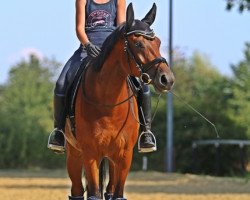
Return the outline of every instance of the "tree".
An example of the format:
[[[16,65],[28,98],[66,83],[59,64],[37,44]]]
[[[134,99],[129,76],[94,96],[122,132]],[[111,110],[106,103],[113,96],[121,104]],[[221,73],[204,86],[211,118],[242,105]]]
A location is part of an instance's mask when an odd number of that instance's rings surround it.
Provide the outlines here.
[[[174,72],[176,80],[173,92],[186,102],[190,104],[203,114],[215,124],[219,132],[221,138],[226,139],[247,139],[245,127],[238,123],[229,116],[230,106],[228,102],[232,95],[229,91],[231,86],[229,78],[222,76],[210,62],[208,58],[196,52],[191,58],[187,58],[179,56],[175,59]],[[192,144],[193,140],[206,139],[216,139],[216,133],[213,127],[193,111],[188,108],[185,104],[174,97],[174,156],[175,170],[179,172],[194,172],[192,160],[193,159]],[[147,155],[149,160],[148,165],[149,169],[159,170],[163,171],[165,162],[166,142],[166,102],[161,101],[157,114],[152,127],[157,139],[158,151]],[[240,172],[240,158],[240,151],[231,146],[223,146],[221,149],[221,175],[235,174]],[[207,147],[203,148],[199,148],[199,152],[197,162],[198,169],[195,173],[202,173],[211,174],[215,173],[215,147]],[[141,169],[142,156],[137,154],[137,149],[135,149],[135,155],[133,165],[133,169]],[[154,105],[157,97],[154,93]]]
[[[55,60],[40,60],[34,56],[30,56],[30,60],[20,62],[11,69],[7,83],[0,86],[0,168],[56,167],[59,168],[65,166],[65,161],[63,156],[56,156],[46,148],[48,135],[52,127],[52,102],[54,83],[54,77],[58,64]],[[222,139],[249,139],[250,135],[249,128],[250,120],[248,115],[250,111],[249,104],[250,99],[249,94],[250,82],[250,44],[246,44],[245,59],[232,67],[234,74],[232,78],[222,76],[210,62],[208,58],[196,52],[191,58],[187,58],[180,56],[175,59],[174,71],[176,78],[174,89],[175,93],[202,113],[216,125]],[[216,138],[216,134],[212,126],[191,110],[174,96],[174,155],[176,171],[183,172],[192,172],[192,141],[200,139],[212,139]],[[153,122],[152,130],[155,134],[157,139],[158,151],[154,153],[147,154],[149,161],[149,169],[158,170],[163,171],[165,162],[166,126],[166,105],[165,98],[163,96],[159,105],[157,114]],[[239,149],[231,146],[221,148],[221,175],[235,174],[240,171],[240,163],[239,159],[240,155]],[[196,165],[201,166],[197,172],[210,174],[214,173],[214,163],[215,147],[200,148]],[[142,159],[142,155],[137,153],[137,149],[135,146],[133,169],[141,169]],[[157,97],[156,93],[153,93],[153,106],[156,107]]]
[[[242,126],[244,126],[247,130],[248,137],[250,138],[250,114],[249,116],[250,110],[250,43],[246,43],[246,48],[244,52],[244,59],[241,61],[236,65],[232,65],[232,69],[234,75],[231,80],[231,87],[229,92],[230,92],[232,97],[229,102],[230,106],[231,106],[230,115],[232,119]]]
[[[33,55],[31,55],[29,61],[22,61],[10,69],[8,82],[2,86],[0,93],[1,93],[0,104],[1,102],[0,113],[0,119],[1,123],[0,132],[0,168],[10,168],[42,166],[46,167],[53,166],[49,161],[54,159],[46,148],[48,134],[52,127],[52,100],[54,83],[53,79],[55,70],[59,64],[54,60],[40,60]]]
[[[239,124],[231,118],[230,119],[229,112],[230,106],[228,102],[230,97],[228,91],[231,87],[229,78],[221,75],[209,61],[207,58],[199,54],[195,53],[189,61],[184,60],[177,62],[174,68],[176,76],[176,83],[174,91],[182,98],[202,113],[215,124],[219,132],[221,138],[226,139],[247,139],[245,127]],[[192,150],[191,145],[194,140],[205,139],[216,139],[216,134],[212,126],[182,103],[175,98],[175,103],[174,107],[175,113],[174,117],[175,125],[175,139],[174,139],[176,167],[178,171],[185,172],[192,172]],[[240,151],[232,150],[234,147],[229,147],[223,146],[221,149],[221,175],[239,173],[240,169],[239,165],[240,159],[235,159],[240,157]],[[210,146],[202,148],[199,148],[199,159],[197,159],[197,166],[200,166],[197,172],[202,173],[207,173],[211,174],[215,172],[215,148]],[[231,154],[227,154],[230,150]]]
[[[240,12],[244,12],[242,11],[247,10],[249,11],[250,9],[250,0],[227,0],[227,4],[226,9],[229,10],[230,10],[237,5]]]

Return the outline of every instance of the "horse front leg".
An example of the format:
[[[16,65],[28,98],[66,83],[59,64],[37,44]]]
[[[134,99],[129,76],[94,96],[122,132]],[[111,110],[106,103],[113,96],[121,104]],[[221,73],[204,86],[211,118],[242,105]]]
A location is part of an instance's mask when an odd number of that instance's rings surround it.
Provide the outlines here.
[[[111,200],[113,199],[113,195],[115,190],[115,166],[113,162],[109,160],[109,180],[108,184],[106,188],[106,193],[104,194],[105,198],[105,200]]]
[[[67,167],[68,173],[72,183],[71,192],[71,196],[69,196],[69,200],[82,200],[84,199],[83,194],[84,194],[84,190],[82,182],[82,160],[80,155],[78,154],[80,153],[68,146],[67,159]]]
[[[113,199],[116,200],[126,200],[123,196],[124,192],[124,188],[126,179],[131,165],[133,153],[133,151],[131,150],[127,151],[124,151],[123,156],[119,158],[115,164],[115,168],[117,169],[115,175],[117,180],[116,182],[114,195]]]
[[[84,155],[83,164],[85,175],[87,182],[87,196],[88,196],[87,200],[101,200],[101,196],[99,188],[99,167],[100,161],[99,159],[95,159],[89,155]]]

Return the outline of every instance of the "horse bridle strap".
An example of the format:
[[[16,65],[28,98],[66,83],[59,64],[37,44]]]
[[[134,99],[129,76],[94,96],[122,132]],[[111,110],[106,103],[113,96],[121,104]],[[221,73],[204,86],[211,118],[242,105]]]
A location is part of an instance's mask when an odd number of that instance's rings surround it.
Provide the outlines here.
[[[83,72],[82,79],[82,90],[83,96],[86,102],[95,106],[99,106],[111,108],[118,106],[126,102],[127,102],[135,96],[134,92],[132,90],[132,94],[128,94],[129,96],[125,99],[115,104],[106,104],[98,102],[93,101],[88,98],[86,94],[85,88],[84,88],[86,76],[86,72],[88,67],[89,67],[89,65],[87,66],[86,67]],[[128,93],[130,93],[130,87],[128,90]]]
[[[141,35],[147,38],[148,39],[154,39],[155,38],[155,34],[153,30],[149,31],[135,30],[129,32],[128,33],[127,31],[126,36],[128,36],[132,34],[139,35],[137,36]]]
[[[166,63],[167,65],[167,62],[165,58],[163,57],[160,57],[156,58],[153,60],[145,64],[141,65],[141,67],[143,70],[143,72],[146,72],[153,66],[160,63]]]
[[[138,32],[133,31],[133,32],[126,33],[124,34],[125,38],[125,46],[124,50],[127,54],[129,64],[129,57],[130,57],[135,61],[136,65],[136,66],[139,70],[141,74],[140,77],[141,81],[145,83],[145,84],[149,84],[152,80],[147,72],[154,66],[161,63],[167,63],[166,59],[163,57],[158,57],[151,61],[147,63],[143,64],[142,63],[134,54],[131,49],[127,36],[133,33],[134,34],[139,34],[147,38],[149,36],[144,33],[143,35],[142,32]],[[149,81],[145,82],[143,77],[147,77],[146,79]]]

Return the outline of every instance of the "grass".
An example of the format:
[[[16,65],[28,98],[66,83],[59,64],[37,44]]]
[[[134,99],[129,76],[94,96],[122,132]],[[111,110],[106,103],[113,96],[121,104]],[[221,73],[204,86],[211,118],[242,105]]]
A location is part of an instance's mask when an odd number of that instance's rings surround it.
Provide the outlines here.
[[[221,178],[209,176],[200,176],[189,174],[170,174],[155,172],[131,172],[126,183],[125,196],[130,200],[152,200],[150,199],[159,200],[216,200],[250,200],[250,182],[243,178]],[[20,200],[35,200],[39,199],[44,200],[66,200],[70,190],[70,181],[67,177],[66,170],[35,170],[31,171],[19,170],[7,170],[1,171],[0,169],[0,189],[1,199],[7,200],[11,200],[16,197]]]
[[[249,180],[250,180],[250,172],[248,172],[245,177]]]

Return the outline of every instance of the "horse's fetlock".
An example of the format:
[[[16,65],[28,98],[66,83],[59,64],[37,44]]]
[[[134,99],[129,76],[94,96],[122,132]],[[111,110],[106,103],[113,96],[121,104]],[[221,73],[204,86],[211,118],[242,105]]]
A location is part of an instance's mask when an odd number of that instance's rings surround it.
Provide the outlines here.
[[[69,200],[84,200],[84,197],[83,196],[79,196],[73,197],[75,196],[69,196]]]
[[[94,196],[90,196],[92,197],[88,197],[87,200],[103,200],[101,199],[100,199]]]

